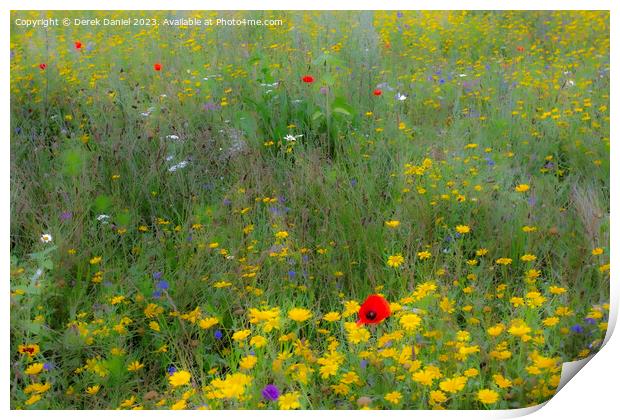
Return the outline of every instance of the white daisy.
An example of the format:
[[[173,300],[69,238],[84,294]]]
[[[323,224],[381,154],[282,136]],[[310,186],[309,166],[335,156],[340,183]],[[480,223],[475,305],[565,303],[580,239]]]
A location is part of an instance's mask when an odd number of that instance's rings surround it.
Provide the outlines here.
[[[43,243],[48,243],[52,242],[52,235],[48,233],[45,233],[41,235],[40,240]]]

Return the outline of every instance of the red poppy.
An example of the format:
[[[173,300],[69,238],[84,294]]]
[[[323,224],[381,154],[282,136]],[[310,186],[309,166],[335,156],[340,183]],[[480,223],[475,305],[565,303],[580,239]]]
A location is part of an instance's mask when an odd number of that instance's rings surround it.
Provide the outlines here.
[[[40,65],[39,63],[39,67],[41,70],[45,70],[47,66],[45,63],[41,63]]]
[[[75,41],[74,44],[76,49],[78,49],[78,50],[82,48],[82,43],[79,41]]]
[[[389,317],[391,313],[388,300],[379,295],[370,295],[361,306],[358,315],[357,325],[366,324],[378,324],[388,317]]]
[[[382,95],[382,90],[378,89],[376,89],[373,91],[373,95],[378,96]]]
[[[520,52],[524,52],[525,48],[522,46],[517,46],[517,51]]]
[[[306,75],[302,77],[302,81],[305,83],[313,83],[314,81],[314,77],[310,75]]]
[[[162,65],[159,63],[155,63],[154,66],[154,70],[156,71],[160,71],[162,69]]]

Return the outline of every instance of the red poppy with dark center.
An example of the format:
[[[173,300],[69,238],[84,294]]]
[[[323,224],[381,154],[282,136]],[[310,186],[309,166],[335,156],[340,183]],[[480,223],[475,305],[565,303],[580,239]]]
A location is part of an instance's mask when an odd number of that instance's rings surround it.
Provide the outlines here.
[[[381,322],[385,319],[390,316],[391,312],[388,301],[380,295],[370,295],[361,306],[358,315],[357,325],[368,324],[377,324]]]
[[[47,66],[45,63],[41,63],[40,65],[39,63],[39,67],[41,70],[45,70]]]
[[[378,96],[382,95],[382,90],[378,89],[376,89],[373,91],[373,95]]]
[[[314,77],[310,75],[306,75],[302,77],[302,81],[305,83],[313,83],[314,81]]]
[[[159,63],[155,63],[154,66],[154,70],[156,71],[160,71],[162,69],[162,65]]]
[[[74,46],[75,44],[75,48],[79,50],[80,49],[82,48],[82,43],[79,41],[75,41]]]

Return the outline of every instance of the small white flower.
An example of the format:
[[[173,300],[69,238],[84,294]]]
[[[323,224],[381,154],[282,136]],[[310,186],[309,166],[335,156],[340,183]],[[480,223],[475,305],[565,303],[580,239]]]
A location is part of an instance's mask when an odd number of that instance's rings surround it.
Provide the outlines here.
[[[468,75],[464,74],[459,74],[458,77],[465,77]]]
[[[48,233],[45,233],[41,235],[40,240],[43,243],[48,243],[52,242],[52,235]]]
[[[188,162],[189,161],[182,161],[177,164],[172,166],[167,170],[170,172],[174,172],[187,166]]]
[[[397,100],[401,101],[405,101],[407,98],[407,96],[398,92],[396,96],[395,97]]]
[[[172,135],[168,135],[167,134],[166,139],[171,140],[179,140],[180,137],[178,135],[170,134]]]
[[[97,216],[97,220],[103,224],[107,224],[110,218],[110,216],[109,215],[101,214]]]
[[[298,138],[304,137],[303,136],[303,134],[297,135],[296,135],[289,134],[284,137],[285,142],[286,141],[294,141]]]

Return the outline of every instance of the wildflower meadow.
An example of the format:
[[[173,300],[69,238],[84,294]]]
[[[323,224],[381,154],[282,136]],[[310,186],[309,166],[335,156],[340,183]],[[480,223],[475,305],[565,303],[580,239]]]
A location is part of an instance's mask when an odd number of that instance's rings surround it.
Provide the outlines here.
[[[219,12],[127,11],[12,11],[11,16],[10,75],[11,104],[10,159],[11,194],[10,403],[13,409],[508,409],[539,405],[555,394],[564,362],[582,359],[601,348],[609,314],[609,150],[610,36],[609,11],[253,11]]]

